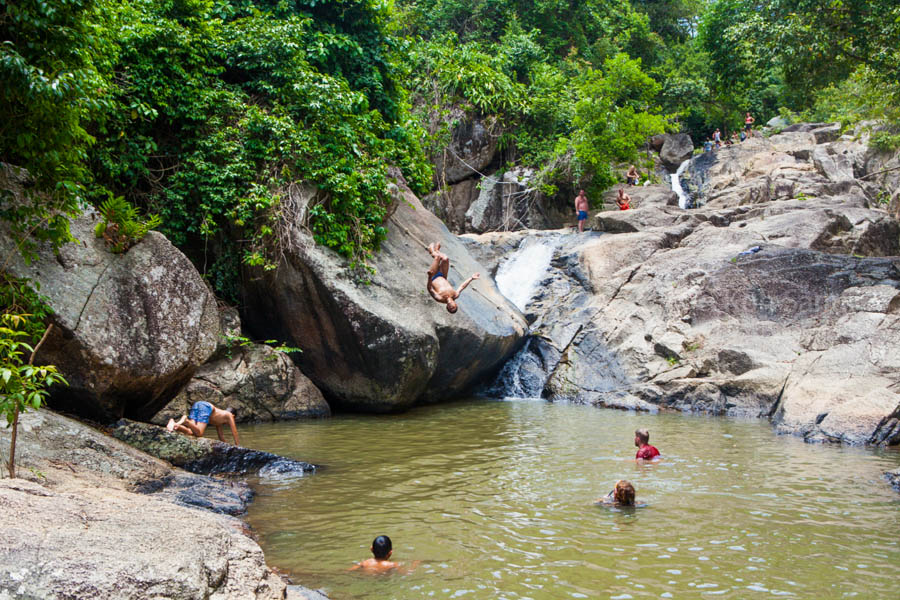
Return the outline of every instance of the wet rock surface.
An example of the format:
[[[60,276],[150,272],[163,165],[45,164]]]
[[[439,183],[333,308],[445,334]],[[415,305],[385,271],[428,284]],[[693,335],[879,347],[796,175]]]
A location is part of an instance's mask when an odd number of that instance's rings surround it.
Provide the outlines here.
[[[814,131],[826,128],[818,140],[834,139],[832,128],[824,124],[747,142],[695,158],[688,173],[702,208],[684,211],[660,202],[647,202],[630,211],[601,211],[591,220],[596,232],[578,236],[563,233],[543,281],[523,312],[534,322],[525,357],[519,355],[519,379],[528,391],[542,397],[653,411],[659,407],[771,419],[779,432],[802,435],[806,440],[883,445],[900,443],[900,265],[900,232],[896,218],[869,200],[875,191],[861,178],[874,155],[860,140],[846,136],[818,144]],[[824,156],[847,162],[850,168],[824,166]],[[496,240],[476,237],[488,246]]]
[[[206,438],[196,438],[178,433],[172,433],[157,425],[136,422],[122,419],[113,426],[111,433],[114,437],[150,455],[192,472],[206,474],[224,474],[245,475],[249,474],[302,476],[315,470],[315,466],[305,462],[297,461],[270,453],[246,448]]]
[[[18,441],[17,479],[0,479],[0,584],[0,596],[49,599],[86,598],[282,599],[286,590],[284,582],[267,567],[260,547],[248,536],[242,522],[229,515],[242,513],[251,493],[246,485],[180,471],[84,424],[43,409],[21,416]],[[9,444],[9,430],[0,428],[0,444]]]

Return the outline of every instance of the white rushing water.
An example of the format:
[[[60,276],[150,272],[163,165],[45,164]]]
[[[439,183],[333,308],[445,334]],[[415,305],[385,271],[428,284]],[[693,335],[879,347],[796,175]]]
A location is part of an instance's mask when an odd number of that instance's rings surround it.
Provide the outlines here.
[[[673,191],[678,195],[679,207],[683,209],[687,208],[689,202],[689,198],[682,188],[680,179],[682,174],[687,168],[692,159],[684,160],[675,173],[671,175],[671,186]]]
[[[558,243],[556,239],[548,237],[536,237],[525,239],[514,254],[500,265],[495,279],[500,292],[521,310],[524,310],[528,302],[534,294],[539,283],[546,274]]]

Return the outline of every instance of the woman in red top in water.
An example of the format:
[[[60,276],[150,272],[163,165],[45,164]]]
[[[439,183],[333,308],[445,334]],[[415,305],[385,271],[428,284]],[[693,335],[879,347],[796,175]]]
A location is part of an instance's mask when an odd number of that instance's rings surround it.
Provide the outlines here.
[[[649,441],[649,432],[645,429],[639,429],[635,431],[634,445],[639,448],[636,454],[636,459],[651,460],[661,455],[658,450],[658,449],[648,443]]]

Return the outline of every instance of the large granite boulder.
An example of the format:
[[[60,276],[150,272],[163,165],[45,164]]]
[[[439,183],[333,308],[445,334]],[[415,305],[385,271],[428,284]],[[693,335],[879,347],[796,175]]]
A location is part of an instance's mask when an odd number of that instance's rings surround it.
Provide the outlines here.
[[[457,183],[465,179],[476,177],[483,173],[492,162],[497,152],[500,136],[491,124],[481,119],[462,116],[452,129],[449,146],[432,158],[435,165],[435,184],[439,187]]]
[[[56,599],[81,598],[127,598],[218,599],[241,598],[269,600],[284,599],[285,583],[267,567],[261,548],[248,536],[242,522],[230,515],[242,513],[251,495],[246,485],[180,471],[88,426],[46,410],[22,414],[19,429],[17,461],[19,478],[0,480],[0,585],[0,597]],[[9,444],[9,429],[0,428],[0,446]]]
[[[7,229],[0,232],[0,253],[7,258],[6,271],[37,283],[53,311],[54,329],[40,350],[39,362],[56,365],[70,385],[54,387],[52,401],[58,407],[100,420],[113,420],[124,415],[148,420],[178,392],[198,367],[214,353],[220,332],[215,299],[190,261],[162,235],[153,231],[123,254],[112,254],[93,230],[99,215],[89,210],[71,223],[71,231],[76,241],[63,246],[57,255],[47,246],[40,247],[37,259],[29,264],[21,258]],[[19,189],[7,180],[0,187]]]
[[[664,165],[673,171],[679,167],[681,163],[691,157],[694,146],[689,134],[683,133],[667,134],[659,152],[659,156]]]
[[[291,231],[291,248],[274,272],[250,278],[245,288],[245,326],[260,337],[284,340],[303,349],[295,359],[303,372],[322,390],[329,402],[348,409],[378,412],[400,410],[420,401],[430,402],[457,396],[494,370],[520,345],[526,326],[523,317],[497,290],[486,270],[471,257],[462,243],[433,215],[425,210],[396,172],[395,211],[386,225],[389,234],[370,264],[376,270],[370,282],[363,280],[334,252],[316,245],[299,225]],[[432,261],[423,245],[438,241],[451,260],[450,282],[455,285],[476,271],[485,276],[462,294],[457,314],[449,314],[443,305],[434,302],[426,290],[426,273]]]
[[[164,426],[170,418],[177,418],[188,413],[194,402],[207,401],[218,407],[234,409],[237,422],[265,422],[330,416],[330,408],[319,390],[296,366],[287,355],[264,345],[253,344],[228,350],[227,355],[201,366],[187,385],[151,421]]]

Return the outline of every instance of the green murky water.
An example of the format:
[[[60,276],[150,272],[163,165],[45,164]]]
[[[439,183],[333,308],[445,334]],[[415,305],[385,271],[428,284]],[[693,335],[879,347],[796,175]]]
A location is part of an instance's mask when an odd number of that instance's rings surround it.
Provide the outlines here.
[[[900,452],[808,445],[793,437],[774,435],[768,423],[668,414],[651,416],[534,401],[474,401],[418,409],[404,415],[383,417],[341,417],[321,421],[242,427],[243,444],[326,465],[317,475],[293,481],[260,480],[248,517],[271,564],[291,573],[300,584],[324,588],[333,599],[362,598],[558,599],[563,598],[763,598],[786,595],[801,598],[899,598],[900,590],[900,498],[882,478],[882,471],[900,465]],[[369,555],[370,541],[380,533],[393,538],[395,560],[423,562],[410,574],[367,575],[345,569]],[[621,477],[632,481],[645,508],[620,510],[592,505]],[[645,426],[665,458],[661,463],[640,465],[633,461],[632,431]]]

